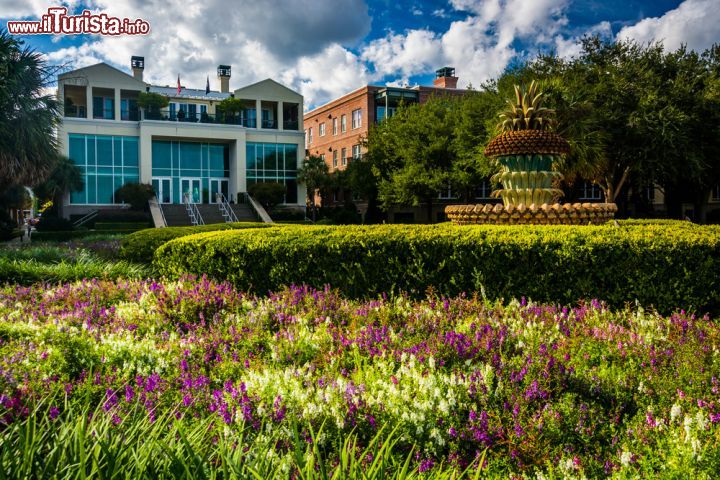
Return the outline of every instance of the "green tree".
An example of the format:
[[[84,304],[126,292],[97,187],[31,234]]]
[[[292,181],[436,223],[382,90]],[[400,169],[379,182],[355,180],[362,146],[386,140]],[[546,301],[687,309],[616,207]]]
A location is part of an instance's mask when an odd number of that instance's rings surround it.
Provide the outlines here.
[[[262,204],[265,209],[269,211],[282,202],[287,189],[284,184],[276,182],[261,182],[253,184],[249,187],[248,192],[253,198]]]
[[[9,185],[16,184],[32,186],[44,180],[54,167],[57,160],[57,143],[55,137],[55,129],[59,120],[59,106],[54,96],[46,94],[44,90],[54,79],[57,69],[48,65],[41,54],[24,46],[23,42],[2,31],[0,35],[0,190],[6,189]]]
[[[307,197],[311,203],[312,215],[312,220],[315,221],[317,212],[316,197],[319,193],[328,183],[329,171],[328,167],[324,160],[320,157],[311,155],[304,159],[302,165],[297,174],[298,182],[306,185]]]
[[[243,100],[231,97],[228,97],[220,102],[217,106],[217,111],[222,113],[225,123],[237,123],[237,118],[238,114],[244,110],[245,106]]]
[[[160,118],[161,113],[160,112],[162,108],[166,108],[169,104],[169,100],[166,96],[153,92],[140,92],[137,103],[139,107],[144,109],[147,118],[153,118],[155,119]]]
[[[55,207],[54,210],[60,217],[61,213],[62,197],[65,193],[82,190],[84,184],[82,172],[78,166],[70,159],[64,156],[60,156],[53,170],[46,180],[39,185],[34,189],[34,193],[41,201],[52,200]]]

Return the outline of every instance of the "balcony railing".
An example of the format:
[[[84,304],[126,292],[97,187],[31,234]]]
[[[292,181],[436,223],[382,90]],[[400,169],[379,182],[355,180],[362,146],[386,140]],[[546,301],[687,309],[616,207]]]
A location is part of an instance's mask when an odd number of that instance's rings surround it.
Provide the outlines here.
[[[105,109],[95,110],[94,108],[93,113],[93,118],[96,119],[101,119],[114,120],[115,116],[114,115],[114,109]]]
[[[128,110],[121,110],[121,120],[130,121],[138,121],[139,119],[139,113],[138,109],[132,109]]]
[[[271,120],[263,119],[262,122],[262,128],[265,129],[277,129],[277,121],[275,120]]]
[[[298,130],[298,121],[296,120],[284,120],[283,123],[283,129],[286,130]]]
[[[143,120],[156,120],[189,123],[216,124],[237,125],[249,128],[256,128],[256,123],[254,118],[250,118],[240,115],[231,116],[222,114],[212,114],[201,112],[192,114],[182,111],[172,113],[166,110],[157,112],[147,111],[143,112]]]
[[[70,118],[86,118],[87,115],[85,106],[81,106],[69,105],[64,108],[64,116]]]

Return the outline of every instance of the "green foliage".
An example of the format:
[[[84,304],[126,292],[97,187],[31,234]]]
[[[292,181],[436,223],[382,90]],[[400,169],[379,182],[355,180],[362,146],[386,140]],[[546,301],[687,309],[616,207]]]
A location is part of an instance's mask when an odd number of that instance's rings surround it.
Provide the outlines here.
[[[240,288],[263,293],[285,285],[305,283],[319,287],[329,283],[351,297],[373,296],[381,292],[404,291],[419,297],[429,288],[448,296],[464,292],[482,292],[490,298],[514,298],[525,296],[541,301],[574,302],[582,298],[602,298],[615,305],[636,301],[665,310],[681,307],[717,308],[720,288],[720,229],[677,222],[671,225],[585,226],[477,226],[459,227],[447,224],[436,226],[389,225],[370,227],[324,227],[290,226],[260,230],[217,232],[190,236],[169,242],[156,251],[155,264],[161,273],[174,277],[187,273],[204,274],[231,281]]]
[[[165,243],[173,239],[198,233],[232,229],[261,228],[267,227],[269,224],[249,222],[241,222],[239,223],[231,223],[181,227],[151,228],[138,231],[124,237],[121,243],[120,252],[120,256],[129,261],[149,264],[152,260],[155,250]]]
[[[7,250],[0,254],[0,283],[9,282],[21,285],[28,285],[41,282],[53,283],[74,281],[88,278],[103,279],[132,278],[140,278],[147,277],[150,273],[150,269],[145,266],[135,264],[124,261],[110,261],[102,259],[85,250],[53,249],[31,247],[29,250]]]
[[[248,193],[264,207],[268,211],[272,209],[283,201],[286,190],[285,185],[277,182],[262,182],[251,185],[248,190]]]
[[[70,159],[64,156],[60,156],[57,161],[54,168],[47,179],[35,188],[34,192],[37,197],[42,200],[52,200],[59,206],[62,201],[62,195],[66,193],[82,190],[84,184],[83,179],[83,174],[79,167]]]
[[[166,96],[153,92],[140,92],[137,101],[138,107],[142,108],[148,112],[157,115],[162,108],[166,108],[169,104],[169,100]]]
[[[224,115],[226,121],[230,121],[230,123],[234,123],[231,120],[236,118],[238,114],[246,108],[243,100],[232,97],[228,97],[217,104],[216,110]]]
[[[116,190],[115,195],[116,201],[130,204],[130,208],[135,211],[142,211],[147,209],[149,200],[155,195],[152,185],[148,184],[132,183],[127,183]]]
[[[330,182],[328,166],[321,157],[312,155],[305,158],[300,169],[298,170],[297,177],[298,182],[306,186],[307,197],[311,204],[313,220],[315,220],[317,207],[316,202],[316,193]]]
[[[44,91],[54,80],[58,67],[50,67],[42,54],[24,46],[23,41],[5,31],[0,31],[0,192],[12,184],[25,185],[34,185],[42,181],[52,170],[58,158],[55,129],[59,119],[59,106],[54,96]]]

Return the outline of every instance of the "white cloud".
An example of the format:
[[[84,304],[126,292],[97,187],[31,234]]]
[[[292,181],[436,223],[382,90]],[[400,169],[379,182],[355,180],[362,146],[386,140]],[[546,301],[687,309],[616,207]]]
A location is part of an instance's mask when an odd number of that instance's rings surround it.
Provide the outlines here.
[[[432,15],[439,18],[446,18],[449,16],[448,15],[445,10],[445,9],[440,8],[442,9],[437,9],[432,12]]]
[[[582,50],[581,40],[583,36],[589,36],[598,35],[602,38],[612,38],[612,28],[610,22],[604,21],[593,26],[584,32],[582,35],[566,38],[562,35],[556,35],[554,41],[556,54],[560,57],[564,58],[568,58],[576,56],[580,54]]]
[[[381,75],[390,75],[401,74],[406,77],[425,72],[437,66],[443,57],[439,38],[433,31],[424,30],[411,30],[404,34],[390,34],[386,37],[373,41],[363,49],[362,59],[374,65],[377,73]]]
[[[618,39],[633,39],[642,43],[662,41],[666,49],[673,50],[678,48],[682,44],[686,44],[688,48],[701,51],[720,41],[720,3],[716,0],[685,0],[676,8],[667,12],[661,17],[646,18],[635,24],[621,29],[617,36]]]

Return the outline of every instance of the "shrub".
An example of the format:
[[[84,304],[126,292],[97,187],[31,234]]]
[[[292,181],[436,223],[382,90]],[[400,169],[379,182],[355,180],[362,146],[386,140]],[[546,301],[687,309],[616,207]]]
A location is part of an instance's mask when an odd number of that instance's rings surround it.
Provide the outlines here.
[[[36,230],[40,232],[72,231],[75,228],[70,220],[50,214],[41,216],[36,226]]]
[[[512,226],[397,225],[328,227],[291,225],[257,231],[218,232],[195,235],[170,241],[156,251],[155,262],[160,272],[175,278],[184,273],[207,274],[219,279],[228,279],[240,288],[263,293],[285,285],[306,283],[318,287],[328,283],[352,297],[372,296],[384,291],[404,291],[418,297],[430,288],[446,296],[465,292],[482,292],[490,298],[509,298],[525,296],[541,301],[574,302],[582,298],[601,298],[616,306],[636,300],[664,311],[684,307],[717,308],[720,295],[720,229],[679,222],[664,225],[596,226]]]
[[[269,226],[268,224],[250,222],[242,223],[236,223],[216,224],[199,226],[155,228],[146,229],[138,231],[126,236],[122,241],[120,251],[120,256],[126,260],[143,263],[151,263],[155,250],[163,244],[173,239],[198,233],[232,229],[261,228]]]
[[[146,209],[148,205],[148,201],[155,195],[152,185],[135,183],[128,183],[119,188],[116,192],[116,201],[121,202],[128,203],[133,211],[142,211]]]
[[[286,190],[285,185],[275,182],[262,182],[251,185],[248,190],[250,195],[262,205],[267,210],[271,210],[283,201]]]

